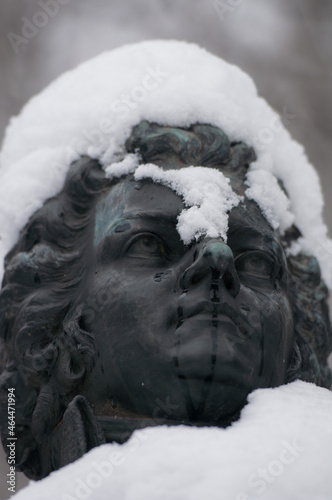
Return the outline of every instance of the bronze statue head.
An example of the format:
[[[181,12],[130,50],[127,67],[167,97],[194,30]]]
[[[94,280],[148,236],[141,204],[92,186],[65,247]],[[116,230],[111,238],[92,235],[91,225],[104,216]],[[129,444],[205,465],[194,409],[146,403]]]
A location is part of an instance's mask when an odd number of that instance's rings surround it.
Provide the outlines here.
[[[286,250],[301,234],[294,225],[283,235],[272,228],[255,202],[244,197],[247,167],[256,158],[253,149],[242,143],[231,143],[221,129],[208,125],[196,125],[184,130],[141,122],[126,143],[127,152],[138,152],[142,163],[153,163],[165,169],[180,169],[190,165],[220,169],[229,180],[234,191],[243,197],[242,202],[230,212],[227,239],[201,237],[187,245],[180,239],[176,226],[178,217],[184,206],[183,199],[172,190],[148,179],[136,181],[132,174],[110,181],[97,161],[85,156],[71,166],[62,191],[33,215],[22,232],[19,241],[7,256],[0,300],[0,326],[7,359],[1,378],[1,406],[5,408],[8,387],[15,387],[17,400],[18,464],[29,477],[40,478],[71,459],[58,457],[61,438],[54,438],[64,425],[66,412],[72,407],[74,418],[80,418],[88,449],[104,440],[125,440],[112,431],[112,426],[121,419],[127,437],[135,426],[160,423],[225,426],[237,419],[249,393],[258,387],[273,387],[298,379],[329,387],[331,376],[326,359],[331,347],[331,329],[327,306],[327,293],[316,258],[303,255],[289,256]],[[1,411],[1,432],[5,440],[7,423],[5,411]]]

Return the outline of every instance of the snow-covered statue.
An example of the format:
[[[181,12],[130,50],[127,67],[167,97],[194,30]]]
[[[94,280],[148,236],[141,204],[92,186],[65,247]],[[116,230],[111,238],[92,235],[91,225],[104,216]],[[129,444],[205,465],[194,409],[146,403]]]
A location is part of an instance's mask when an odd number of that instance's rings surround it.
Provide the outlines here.
[[[31,478],[42,478],[103,442],[125,442],[134,430],[159,424],[226,427],[237,420],[250,392],[258,388],[276,387],[298,379],[329,388],[332,381],[327,359],[331,346],[331,331],[327,303],[332,268],[324,250],[330,245],[321,216],[322,198],[317,176],[297,143],[293,142],[275,113],[258,97],[250,79],[240,71],[195,46],[178,42],[149,42],[107,53],[60,78],[27,106],[8,128],[1,157],[0,184],[2,256],[6,255],[0,302],[1,334],[6,361],[1,376],[1,434],[5,445],[8,437],[7,403],[8,389],[14,389],[16,404],[17,465]]]

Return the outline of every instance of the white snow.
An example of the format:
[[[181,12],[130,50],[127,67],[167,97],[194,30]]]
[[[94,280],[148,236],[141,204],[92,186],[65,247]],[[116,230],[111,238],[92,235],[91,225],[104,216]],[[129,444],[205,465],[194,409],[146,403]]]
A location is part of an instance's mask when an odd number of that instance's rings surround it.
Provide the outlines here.
[[[139,180],[141,179],[150,178],[155,182],[162,184],[169,187],[182,197],[186,206],[191,207],[182,211],[178,218],[177,229],[181,238],[185,244],[189,244],[193,239],[197,239],[204,234],[212,238],[220,237],[227,241],[228,219],[227,213],[234,207],[238,205],[240,198],[232,189],[230,185],[229,179],[225,177],[223,173],[213,168],[195,167],[189,167],[178,170],[169,170],[165,171],[161,168],[152,164],[146,164],[138,167],[135,173],[135,179]]]
[[[255,200],[261,209],[263,213],[274,229],[280,228],[281,233],[284,231],[294,223],[294,215],[290,211],[290,201],[280,187],[275,176],[269,171],[251,169],[247,174],[247,182],[250,187],[246,191],[247,198]]]
[[[106,177],[110,178],[110,179],[123,176],[134,172],[139,165],[139,159],[138,155],[134,154],[128,154],[120,161],[112,164],[105,168]]]
[[[112,498],[119,500],[275,500],[330,500],[332,488],[331,461],[332,439],[332,392],[304,382],[299,381],[273,389],[258,389],[249,396],[249,403],[242,411],[240,420],[227,429],[176,427],[156,427],[137,431],[125,445],[107,444],[93,450],[76,462],[52,474],[41,482],[33,483],[12,497],[16,500],[79,500],[83,499],[108,500]]]
[[[256,201],[272,225],[283,231],[294,221],[304,236],[293,248],[317,255],[324,279],[330,287],[332,259],[325,257],[331,246],[322,217],[323,198],[317,174],[309,162],[301,146],[293,140],[285,129],[280,118],[262,98],[258,97],[254,82],[238,68],[227,63],[193,44],[175,41],[149,41],[123,47],[100,55],[58,78],[24,107],[20,115],[12,119],[7,129],[0,158],[0,262],[16,241],[20,231],[30,217],[45,201],[60,190],[70,163],[84,153],[98,159],[109,172],[114,168],[114,175],[135,170],[135,162],[133,158],[120,165],[118,159],[124,152],[124,144],[134,126],[143,119],[172,126],[187,127],[198,122],[211,124],[223,129],[232,141],[243,141],[254,148],[259,159],[250,166],[247,195]],[[190,214],[203,215],[203,209],[194,204],[184,215],[180,225],[182,234],[193,234],[193,229],[184,228],[191,221]],[[290,199],[289,206],[278,185],[272,179],[271,174],[282,180]],[[197,222],[197,232],[207,228],[206,213],[202,222]],[[228,210],[226,201],[222,210]],[[270,181],[266,181],[268,171]]]

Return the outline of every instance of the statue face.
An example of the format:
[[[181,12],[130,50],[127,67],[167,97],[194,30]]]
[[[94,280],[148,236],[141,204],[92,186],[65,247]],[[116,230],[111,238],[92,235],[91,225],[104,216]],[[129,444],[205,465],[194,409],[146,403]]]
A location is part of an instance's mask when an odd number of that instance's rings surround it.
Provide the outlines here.
[[[86,383],[85,389],[87,397],[96,406],[115,401],[121,408],[144,416],[199,421],[220,422],[243,406],[248,393],[258,387],[270,387],[283,383],[293,344],[293,326],[291,310],[287,295],[287,273],[285,257],[277,237],[255,204],[247,201],[230,213],[227,245],[220,239],[204,239],[189,246],[182,244],[176,229],[177,217],[183,208],[183,200],[170,189],[147,181],[138,183],[124,179],[102,197],[96,208],[93,249],[90,272],[84,285],[82,300],[84,304],[99,304],[94,314],[86,310],[83,316],[85,328],[95,334],[96,364]]]

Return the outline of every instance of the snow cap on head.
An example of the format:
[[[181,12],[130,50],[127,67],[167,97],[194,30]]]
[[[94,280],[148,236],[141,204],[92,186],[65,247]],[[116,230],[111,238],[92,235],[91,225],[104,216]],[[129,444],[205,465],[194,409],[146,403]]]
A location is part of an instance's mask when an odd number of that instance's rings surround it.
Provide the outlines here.
[[[258,97],[253,80],[238,68],[229,64],[195,45],[177,41],[147,41],[106,52],[59,77],[42,92],[28,102],[18,117],[12,119],[7,129],[0,157],[0,262],[18,239],[19,232],[34,212],[42,206],[46,199],[57,194],[61,189],[70,164],[84,153],[99,160],[104,168],[110,170],[110,165],[117,163],[117,175],[131,171],[133,166],[132,158],[119,165],[125,142],[135,125],[144,120],[177,127],[188,127],[196,123],[210,124],[222,129],[232,141],[242,141],[254,148],[258,159],[249,167],[246,196],[256,201],[271,225],[282,233],[294,223],[300,229],[302,236],[293,250],[315,255],[319,260],[324,280],[331,287],[331,259],[325,257],[332,246],[322,219],[323,200],[318,177],[300,145],[292,139],[284,127],[280,118],[262,98]],[[281,180],[288,195],[288,199],[275,179]],[[224,210],[228,211],[231,204],[224,203]]]

